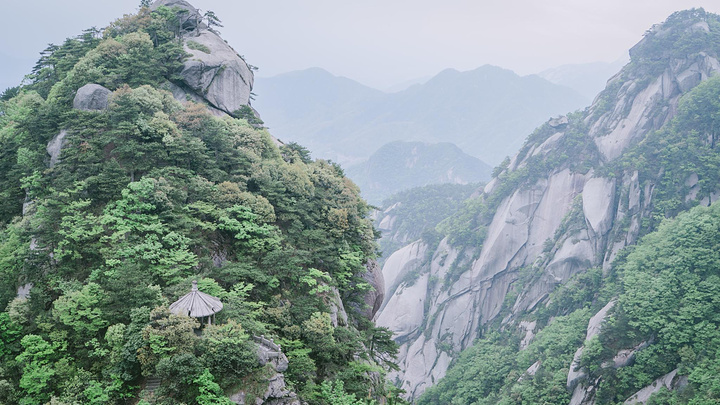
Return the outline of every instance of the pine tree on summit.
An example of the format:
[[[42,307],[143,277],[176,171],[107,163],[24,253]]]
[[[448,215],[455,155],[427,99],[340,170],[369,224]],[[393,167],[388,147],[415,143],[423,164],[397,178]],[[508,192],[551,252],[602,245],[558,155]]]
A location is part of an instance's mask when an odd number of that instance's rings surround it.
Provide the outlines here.
[[[217,31],[212,28],[213,26],[218,27],[223,27],[222,22],[216,15],[213,11],[209,10],[208,10],[203,15],[207,22],[208,28],[212,31],[217,33]]]

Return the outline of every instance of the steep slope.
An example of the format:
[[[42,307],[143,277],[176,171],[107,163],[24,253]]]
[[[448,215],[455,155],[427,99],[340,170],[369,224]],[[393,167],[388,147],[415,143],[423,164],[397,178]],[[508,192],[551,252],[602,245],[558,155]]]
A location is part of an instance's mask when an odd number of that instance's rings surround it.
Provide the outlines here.
[[[375,227],[381,232],[382,236],[379,241],[380,250],[383,256],[379,259],[379,263],[383,265],[385,259],[398,249],[422,237],[431,240],[440,236],[435,229],[438,224],[446,218],[453,215],[464,206],[464,201],[477,191],[479,184],[473,184],[459,185],[446,183],[414,188],[393,194],[386,199],[375,214]]]
[[[387,331],[374,327],[370,319],[382,300],[382,278],[375,266],[375,233],[368,215],[369,207],[338,165],[322,160],[310,160],[308,151],[296,145],[278,145],[266,130],[259,127],[249,101],[253,80],[252,69],[212,29],[212,13],[202,14],[183,0],[162,0],[111,23],[105,30],[92,29],[44,52],[30,82],[0,101],[0,336],[0,404],[165,404],[324,403],[332,398],[355,405],[357,395],[383,401],[388,394],[384,378],[396,348]],[[201,314],[177,309],[171,303],[195,289],[214,298]]]
[[[681,164],[662,161],[661,165],[640,166],[637,162],[651,162],[656,152],[643,149],[644,143],[676,116],[681,96],[719,71],[720,18],[699,9],[673,14],[664,24],[654,27],[630,52],[631,62],[608,82],[608,86],[588,110],[550,121],[533,132],[519,153],[500,167],[498,176],[489,183],[480,197],[468,201],[466,210],[437,227],[448,235],[436,246],[421,240],[389,257],[382,272],[392,275],[412,261],[419,277],[411,283],[400,283],[395,291],[385,291],[392,296],[377,322],[395,331],[400,348],[401,371],[397,374],[398,382],[414,398],[443,376],[452,360],[478,338],[500,330],[520,331],[531,340],[539,325],[522,319],[527,314],[563,315],[547,313],[546,308],[557,308],[549,296],[556,288],[591,268],[600,268],[608,275],[620,251],[656,226],[661,217],[698,203],[714,202],[718,185],[707,174],[689,173],[672,170]],[[699,135],[709,145],[714,145],[714,136]],[[575,325],[587,320],[586,315],[573,319]],[[582,393],[574,402],[583,402]]]
[[[293,141],[309,147],[319,157],[329,158],[346,166],[365,160],[381,146],[391,141],[452,142],[467,153],[491,164],[496,164],[519,149],[526,134],[550,117],[587,106],[588,100],[568,88],[555,85],[537,76],[520,77],[511,71],[492,66],[484,66],[471,71],[461,72],[451,69],[443,71],[425,83],[391,94],[372,92],[363,86],[313,70],[298,72],[267,79],[258,79],[255,105],[262,110],[265,122],[283,141]],[[314,100],[313,92],[330,97],[324,104]],[[324,112],[305,109],[319,104]],[[325,105],[334,102],[330,109],[324,109]],[[299,117],[294,111],[306,111]],[[309,96],[303,89],[312,88]],[[265,88],[269,89],[271,97],[265,94]],[[287,84],[291,79],[298,84]]]
[[[464,153],[456,146],[450,143],[430,144],[396,141],[383,146],[371,155],[367,161],[347,168],[346,173],[360,188],[365,199],[372,204],[380,205],[389,195],[412,188],[433,184],[463,184],[485,182],[490,179],[491,167],[478,159]]]

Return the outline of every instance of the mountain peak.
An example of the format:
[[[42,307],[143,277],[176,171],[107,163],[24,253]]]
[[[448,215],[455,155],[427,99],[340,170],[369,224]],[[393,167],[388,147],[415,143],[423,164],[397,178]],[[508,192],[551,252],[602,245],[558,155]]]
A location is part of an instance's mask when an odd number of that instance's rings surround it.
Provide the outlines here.
[[[182,9],[190,11],[192,13],[199,14],[198,10],[188,2],[184,0],[157,0],[150,6],[151,10],[157,10],[160,6],[164,6],[170,8],[174,7],[178,7]]]
[[[720,23],[720,16],[707,12],[701,8],[676,12],[669,16],[663,23],[655,25],[646,31],[644,38],[630,50],[631,60],[635,62],[648,61],[656,61],[660,59],[675,58],[683,58],[688,55],[700,52],[708,52],[714,55],[718,53],[709,45],[715,42],[707,40],[708,35],[717,34]]]
[[[254,75],[252,69],[241,56],[212,29],[212,21],[204,24],[206,17],[186,0],[157,0],[150,7],[154,12],[162,7],[184,10],[178,12],[178,18],[181,29],[180,35],[184,50],[192,56],[185,60],[178,79],[169,86],[175,98],[181,101],[190,100],[207,104],[210,110],[217,115],[236,115],[244,108],[249,106],[254,80]]]

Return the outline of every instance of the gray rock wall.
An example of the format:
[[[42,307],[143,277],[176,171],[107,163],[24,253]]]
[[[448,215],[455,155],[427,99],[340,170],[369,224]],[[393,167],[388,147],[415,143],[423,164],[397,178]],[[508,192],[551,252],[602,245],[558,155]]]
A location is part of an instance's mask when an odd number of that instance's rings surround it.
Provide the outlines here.
[[[400,371],[395,376],[410,398],[415,398],[446,372],[449,362],[473,342],[480,327],[498,316],[512,283],[517,280],[520,269],[532,267],[539,272],[536,281],[524,287],[503,324],[515,324],[515,316],[538,306],[557,285],[592,267],[601,266],[606,270],[622,248],[637,241],[641,220],[650,211],[654,184],[640,184],[637,173],[627,173],[620,179],[603,178],[592,171],[584,174],[560,167],[531,186],[518,188],[501,202],[487,230],[487,236],[477,260],[460,265],[461,273],[449,286],[442,288],[431,282],[433,276],[445,279],[438,260],[452,252],[454,262],[460,253],[443,243],[423,262],[416,243],[408,245],[392,255],[383,271],[390,287],[402,268],[426,268],[428,276],[409,286],[386,289],[386,305],[377,318],[380,325],[392,328],[400,345]],[[618,158],[626,149],[666,123],[674,116],[679,98],[683,93],[720,70],[719,61],[703,52],[684,59],[675,60],[653,80],[616,75],[607,85],[612,87],[616,81],[625,81],[618,91],[616,103],[609,108],[596,100],[586,113],[586,123],[599,153],[599,164]],[[516,170],[525,166],[530,156],[551,152],[565,136],[566,126],[555,119],[556,134],[530,147],[524,156],[515,155],[507,170]],[[556,236],[563,219],[571,212],[576,197],[581,198],[583,222]],[[484,189],[485,194],[496,192],[497,180],[492,180]],[[441,343],[451,343],[452,351],[438,351]],[[579,387],[576,399],[586,397]],[[546,242],[552,245],[548,252]]]

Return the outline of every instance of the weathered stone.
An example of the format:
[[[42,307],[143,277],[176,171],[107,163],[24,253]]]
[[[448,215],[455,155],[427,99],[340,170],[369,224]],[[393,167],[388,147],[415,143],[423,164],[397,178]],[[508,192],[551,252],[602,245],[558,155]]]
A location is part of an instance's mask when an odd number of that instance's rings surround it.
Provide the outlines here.
[[[610,301],[589,320],[586,333],[586,342],[599,334],[603,323],[607,316],[609,311],[614,307],[616,301]],[[567,385],[568,389],[573,389],[578,382],[587,376],[586,372],[580,368],[580,359],[582,355],[584,346],[577,350],[570,365],[567,380]]]
[[[257,337],[252,338],[258,346],[257,351],[258,362],[263,366],[269,363],[272,365],[274,370],[278,372],[284,372],[287,368],[289,363],[287,357],[282,351],[280,346],[273,341],[268,339],[263,336]]]
[[[581,385],[577,385],[573,391],[573,394],[569,403],[569,405],[581,405],[586,396],[586,392],[585,388]]]
[[[554,118],[548,121],[548,125],[549,125],[554,128],[555,128],[567,125],[569,121],[567,116],[563,116],[555,118]]]
[[[720,70],[720,64],[717,59],[702,52],[685,59],[678,60],[658,77],[644,88],[638,91],[640,81],[628,80],[618,93],[616,105],[613,110],[596,119],[590,131],[596,144],[607,161],[616,158],[631,144],[669,120],[676,109],[680,95]],[[623,77],[616,76],[607,83],[609,87],[614,80],[623,80]],[[643,45],[644,39],[634,49]],[[594,105],[591,110],[599,108],[599,105]]]
[[[224,117],[229,115],[225,112],[220,110],[208,104],[206,100],[190,89],[186,89],[174,83],[167,82],[163,87],[172,93],[175,99],[183,104],[187,104],[191,102],[205,105],[209,112],[216,117]]]
[[[586,340],[589,340],[596,336],[600,333],[603,323],[607,316],[609,312],[615,305],[615,301],[611,301],[607,304],[592,317],[589,322],[586,333]]]
[[[530,218],[541,200],[547,184],[539,184],[529,189],[516,191],[513,195],[505,199],[498,209],[494,219],[488,229],[488,233],[480,256],[473,266],[471,279],[466,280],[468,284],[490,279],[497,273],[506,269],[509,263],[525,245],[528,239]]]
[[[567,238],[554,255],[553,259],[546,267],[547,273],[551,275],[559,282],[566,282],[571,276],[591,267],[595,256],[594,244],[590,240],[587,230],[583,230]]]
[[[493,192],[499,181],[498,178],[494,178],[488,182],[484,188],[483,191],[485,194],[489,194]]]
[[[416,280],[411,285],[403,284],[399,286],[397,291],[393,294],[385,308],[379,315],[376,320],[376,324],[381,327],[386,327],[398,335],[408,335],[417,330],[424,320],[424,303],[426,298],[427,284],[429,278],[429,274],[423,274]]]
[[[186,31],[192,31],[197,29],[199,25],[205,28],[205,24],[201,22],[202,18],[198,10],[188,2],[183,0],[157,0],[150,6],[151,10],[156,10],[161,6],[172,8],[176,7],[188,11],[185,13],[178,14],[180,27]]]
[[[335,287],[332,288],[329,305],[331,321],[333,327],[337,327],[341,325],[346,326],[348,322],[348,318],[343,303],[339,294],[339,290]]]
[[[385,306],[404,276],[411,271],[417,270],[417,266],[420,265],[425,256],[427,249],[427,245],[421,241],[417,241],[393,253],[386,261],[383,267],[382,271],[385,287],[383,307]]]
[[[519,323],[520,329],[525,330],[525,335],[522,340],[520,344],[520,350],[524,350],[531,342],[535,335],[535,329],[538,321],[533,321],[531,322],[527,321],[523,321]]]
[[[678,370],[677,368],[669,373],[657,379],[651,384],[629,397],[623,404],[644,404],[647,402],[651,395],[664,389],[672,390],[684,387],[688,384],[688,380],[687,376],[677,376]]]
[[[591,178],[585,185],[583,192],[583,211],[590,227],[597,236],[602,236],[606,234],[611,227],[614,214],[615,180],[606,178]]]
[[[628,204],[628,212],[635,214],[640,207],[640,199],[642,191],[639,184],[639,175],[638,171],[634,171],[629,181]]]
[[[65,146],[65,138],[67,135],[67,130],[63,130],[55,136],[50,140],[46,148],[47,151],[50,156],[49,167],[51,168],[55,166],[59,161],[62,148]]]
[[[23,202],[22,211],[22,215],[23,217],[27,216],[36,211],[35,206],[35,201],[33,200],[27,200]]]
[[[584,348],[585,347],[579,347],[576,351],[573,357],[568,373],[566,384],[568,389],[572,389],[583,379],[587,377],[587,375],[585,371],[579,367],[580,361]]]
[[[406,334],[397,335],[401,343],[399,359],[402,370],[394,375],[411,398],[416,397],[445,371],[444,363],[439,365],[438,345],[452,343],[454,354],[471,345],[481,327],[498,316],[511,285],[517,279],[519,269],[533,269],[539,275],[521,291],[510,312],[502,321],[505,326],[516,316],[539,305],[557,285],[592,267],[600,266],[607,272],[620,250],[638,240],[641,222],[653,208],[654,182],[646,177],[640,185],[638,172],[626,173],[619,179],[593,178],[593,172],[584,174],[568,170],[569,165],[564,165],[532,184],[524,184],[508,192],[496,209],[477,259],[470,264],[456,264],[453,268],[455,282],[441,289],[428,282],[423,303],[426,307],[424,333],[417,333],[416,327],[395,326]],[[632,70],[627,70],[611,79],[607,85],[615,104],[600,98],[590,107],[585,119],[589,134],[601,155],[595,163],[599,166],[622,155],[629,147],[668,122],[676,113],[679,99],[683,92],[720,70],[720,62],[713,56],[700,52],[683,59],[671,60],[665,70],[650,79],[633,76]],[[385,273],[387,280],[393,279],[405,269],[418,269],[430,265],[430,277],[444,280],[449,271],[441,262],[451,260],[446,247],[439,247],[431,254],[417,254],[418,245],[412,244],[402,249],[390,271]],[[531,157],[541,157],[553,152],[563,140],[563,123],[553,121],[559,131],[543,141],[524,148],[524,154],[512,156],[504,175],[527,165]],[[574,198],[582,192],[583,197],[582,211],[585,221],[574,221],[560,230],[560,225],[572,206]],[[587,382],[588,386],[578,386],[574,400],[587,404],[594,402],[594,382]],[[485,194],[498,193],[501,183],[496,177],[485,186]],[[397,282],[388,281],[385,302],[391,300],[397,286]],[[719,191],[699,201],[703,206],[720,197]],[[577,375],[569,375],[570,385],[576,386],[583,372],[577,369]],[[596,333],[590,322],[589,339]],[[463,253],[451,259],[462,261]],[[583,352],[579,348],[576,361]],[[703,30],[702,25],[692,29]]]
[[[397,217],[393,215],[385,215],[381,221],[378,225],[378,229],[382,231],[388,231],[393,229]]]
[[[607,367],[611,366],[617,369],[618,368],[625,367],[633,364],[634,362],[636,353],[641,350],[648,346],[652,342],[648,341],[644,341],[639,344],[633,348],[629,349],[625,349],[618,351],[611,362],[608,362]]]
[[[180,73],[182,84],[193,91],[204,99],[213,107],[230,114],[249,104],[254,79],[253,74],[248,65],[226,42],[215,33],[201,28],[196,36],[189,36],[185,38],[185,51],[192,55],[186,60]],[[189,40],[207,49],[209,53],[202,50],[192,49],[188,46]]]
[[[363,281],[367,282],[372,288],[365,293],[364,301],[366,308],[362,310],[363,315],[369,319],[373,319],[382,305],[385,294],[385,284],[382,270],[376,260],[370,260],[366,265],[366,271],[362,276]]]
[[[256,404],[295,405],[300,405],[296,394],[288,390],[282,372],[287,370],[289,363],[288,358],[283,354],[279,345],[268,339],[263,336],[256,336],[252,338],[258,347],[257,354],[259,364],[263,366],[270,364],[275,372],[266,380],[267,386],[261,398],[256,398],[254,402]],[[247,399],[247,393],[244,388],[228,396],[231,402],[237,404],[248,404]]]
[[[564,134],[563,132],[557,132],[551,136],[540,145],[535,148],[531,151],[529,155],[532,156],[545,154],[552,150],[555,147],[559,140],[563,138]]]
[[[27,283],[17,288],[17,298],[25,299],[29,298],[30,293],[33,287],[33,283]]]
[[[109,98],[112,92],[108,89],[98,84],[87,84],[78,89],[73,101],[73,108],[85,111],[99,111],[107,109],[109,104]]]
[[[539,362],[541,361],[537,361],[534,363],[525,371],[525,375],[526,374],[530,376],[534,376],[537,372],[539,369],[541,363]]]

